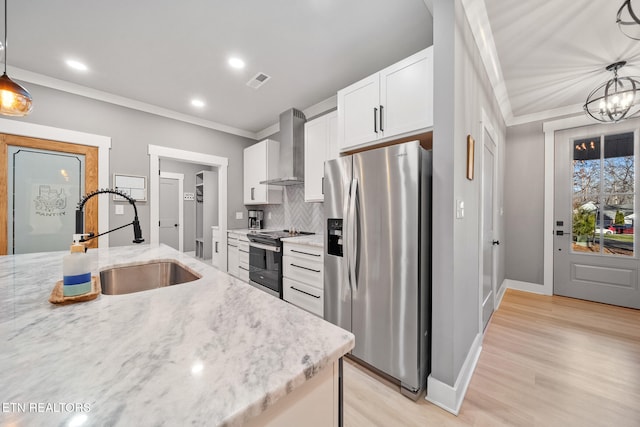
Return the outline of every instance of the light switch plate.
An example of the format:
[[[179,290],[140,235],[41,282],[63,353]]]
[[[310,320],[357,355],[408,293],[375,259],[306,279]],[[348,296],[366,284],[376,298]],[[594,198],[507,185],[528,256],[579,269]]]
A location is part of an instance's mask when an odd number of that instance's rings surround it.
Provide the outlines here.
[[[243,213],[242,211],[238,211],[237,213],[236,211],[236,219],[238,220],[242,220],[243,218]]]
[[[117,205],[115,205],[115,215],[123,215],[124,213],[124,206],[119,204]]]
[[[456,219],[460,219],[464,218],[464,201],[460,199],[457,199],[456,202]]]
[[[195,200],[195,194],[190,192],[185,192],[183,195],[183,200],[186,201],[191,201]]]

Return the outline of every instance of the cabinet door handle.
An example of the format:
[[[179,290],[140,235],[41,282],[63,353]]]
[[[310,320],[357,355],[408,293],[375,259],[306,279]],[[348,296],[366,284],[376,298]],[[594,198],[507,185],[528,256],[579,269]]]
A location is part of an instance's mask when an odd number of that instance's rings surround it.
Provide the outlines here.
[[[238,249],[239,251],[244,253],[248,253],[250,252],[240,249]]]
[[[293,286],[291,286],[291,289],[302,293],[317,299],[321,298],[319,297],[321,296],[317,296],[299,289]]]
[[[375,106],[374,108],[374,132],[377,133],[378,133],[377,126],[377,122],[378,110]]]
[[[240,265],[238,267],[243,270],[248,271],[246,272],[250,271],[246,268]]]
[[[383,126],[383,107],[384,106],[380,105],[380,124],[379,128],[382,133],[384,131]]]
[[[296,250],[292,249],[291,248],[291,252],[293,252],[310,256],[320,257],[322,255],[318,254],[307,253],[305,252]]]
[[[324,195],[324,177],[322,177],[322,185],[321,183],[322,191],[322,195]]]
[[[218,243],[216,240],[215,245],[215,253],[216,253],[220,252],[218,250]]]
[[[251,187],[251,200],[254,200],[254,192],[255,188],[253,187]]]
[[[302,269],[303,269],[314,272],[319,273],[321,272],[321,270],[317,270],[310,268],[294,264],[290,264],[291,266],[296,267]]]

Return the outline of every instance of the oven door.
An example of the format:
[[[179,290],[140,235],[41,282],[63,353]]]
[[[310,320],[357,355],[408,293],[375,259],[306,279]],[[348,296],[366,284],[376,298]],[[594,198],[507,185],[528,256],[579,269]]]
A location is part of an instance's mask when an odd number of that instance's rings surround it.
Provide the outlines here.
[[[250,267],[249,277],[251,282],[259,288],[279,298],[282,298],[282,256],[281,247],[255,242],[250,242],[250,257],[249,261]]]

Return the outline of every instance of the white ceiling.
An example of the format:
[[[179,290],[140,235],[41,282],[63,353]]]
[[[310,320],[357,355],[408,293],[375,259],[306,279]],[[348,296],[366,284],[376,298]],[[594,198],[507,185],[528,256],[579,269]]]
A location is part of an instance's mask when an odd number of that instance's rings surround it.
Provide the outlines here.
[[[513,117],[511,122],[537,118],[550,118],[558,115],[559,110],[565,113],[581,111],[587,96],[596,87],[613,76],[604,69],[608,64],[625,59],[628,63],[618,74],[628,76],[640,76],[640,41],[629,39],[620,32],[616,23],[616,13],[624,0],[528,0],[524,1],[484,0],[489,21]]]
[[[163,0],[33,0],[25,1],[9,0],[8,9],[9,28],[8,60],[10,75],[13,69],[16,78],[34,82],[46,81],[45,76],[192,116],[208,121],[255,133],[276,122],[280,112],[292,107],[303,109],[334,96],[337,90],[432,44],[432,19],[424,0],[235,0],[190,0],[179,2]],[[273,78],[258,90],[247,87],[245,83],[259,71]],[[90,67],[86,74],[71,70],[63,63],[67,59],[77,59]],[[230,56],[242,57],[247,64],[245,70],[233,70],[226,63]],[[195,97],[205,100],[206,106],[201,110],[191,107],[190,100]]]

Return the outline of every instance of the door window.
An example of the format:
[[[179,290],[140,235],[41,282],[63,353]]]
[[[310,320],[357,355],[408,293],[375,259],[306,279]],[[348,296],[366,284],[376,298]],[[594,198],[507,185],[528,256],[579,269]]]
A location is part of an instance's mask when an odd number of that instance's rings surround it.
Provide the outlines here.
[[[634,132],[577,139],[572,141],[573,147],[572,252],[634,257],[635,182]]]

